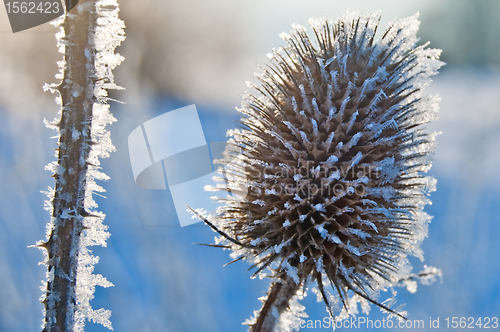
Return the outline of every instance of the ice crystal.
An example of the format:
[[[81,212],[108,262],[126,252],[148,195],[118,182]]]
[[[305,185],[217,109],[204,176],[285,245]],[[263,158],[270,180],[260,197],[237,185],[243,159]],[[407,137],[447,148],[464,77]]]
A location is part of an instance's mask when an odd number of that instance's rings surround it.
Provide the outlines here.
[[[223,236],[218,240],[233,250],[232,258],[248,260],[256,269],[254,276],[269,276],[273,281],[261,310],[249,324],[252,332],[271,331],[281,324],[293,298],[301,295],[308,282],[313,283],[333,319],[356,313],[356,303],[361,302],[363,311],[367,313],[369,301],[392,315],[403,317],[404,313],[376,301],[379,293],[409,278],[411,269],[407,256],[412,255],[422,258],[420,245],[427,233],[427,225],[431,219],[422,209],[429,201],[426,197],[434,188],[434,179],[422,175],[430,168],[435,145],[434,136],[425,132],[422,125],[432,120],[437,109],[437,98],[425,95],[423,91],[442,64],[438,59],[440,50],[426,48],[428,44],[417,46],[418,15],[391,23],[379,39],[374,38],[380,17],[378,13],[367,15],[355,12],[345,14],[334,23],[323,19],[310,21],[313,39],[309,38],[304,27],[294,24],[291,34],[281,34],[288,46],[273,51],[269,56],[273,63],[256,76],[260,81],[255,94],[245,94],[241,122],[245,128],[230,132],[229,144],[243,151],[237,164],[229,156],[222,161],[226,173],[232,173],[235,180],[229,180],[225,189],[233,193],[248,190],[246,197],[223,199],[217,215],[206,221]],[[334,303],[342,303],[344,313],[336,317]]]
[[[45,249],[47,270],[46,294],[41,298],[45,305],[44,331],[83,331],[86,320],[91,320],[112,329],[109,310],[102,309],[94,310],[90,305],[96,286],[108,287],[113,285],[101,275],[92,274],[98,259],[87,247],[96,245],[105,246],[109,234],[103,222],[105,215],[95,210],[97,206],[92,194],[105,191],[95,180],[107,180],[108,176],[101,172],[99,158],[106,158],[114,149],[106,125],[116,121],[109,111],[107,89],[121,89],[114,83],[113,70],[124,58],[113,51],[124,39],[124,22],[118,18],[118,4],[116,0],[83,0],[71,11],[52,23],[61,29],[56,35],[60,53],[65,54],[64,60],[58,62],[60,71],[56,78],[61,79],[61,83],[45,85],[44,89],[61,94],[55,99],[62,107],[60,112],[61,118],[50,123],[46,121],[47,126],[58,131],[58,148],[56,152],[57,161],[46,167],[52,171],[56,184],[55,190],[50,188],[45,206],[53,215],[47,229],[47,240],[36,245]]]

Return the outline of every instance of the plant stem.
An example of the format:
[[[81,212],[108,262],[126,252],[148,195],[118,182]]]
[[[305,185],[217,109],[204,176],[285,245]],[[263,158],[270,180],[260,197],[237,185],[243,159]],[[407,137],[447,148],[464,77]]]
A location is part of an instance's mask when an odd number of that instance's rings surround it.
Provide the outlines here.
[[[76,285],[80,236],[83,229],[83,220],[88,214],[84,207],[86,192],[86,182],[88,167],[87,159],[91,148],[91,132],[92,110],[95,99],[94,95],[95,75],[93,36],[97,18],[95,7],[96,0],[80,0],[78,7],[73,10],[71,14],[66,14],[62,26],[65,33],[65,64],[62,81],[57,88],[60,94],[62,103],[60,120],[58,125],[60,135],[58,144],[56,173],[54,174],[55,182],[55,191],[53,199],[52,222],[52,229],[48,240],[40,245],[47,249],[49,259],[47,263],[49,275],[45,302],[45,323],[44,332],[54,332],[73,331],[74,315],[76,308]]]
[[[289,302],[296,294],[299,289],[300,285],[296,284],[288,275],[284,274],[279,281],[272,282],[267,295],[263,303],[263,305],[254,324],[250,326],[250,332],[270,332],[274,331],[277,322],[282,313],[289,307]]]

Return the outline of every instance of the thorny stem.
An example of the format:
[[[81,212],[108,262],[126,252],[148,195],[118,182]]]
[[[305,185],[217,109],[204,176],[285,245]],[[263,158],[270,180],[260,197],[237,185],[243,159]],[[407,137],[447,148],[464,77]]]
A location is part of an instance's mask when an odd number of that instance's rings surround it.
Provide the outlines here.
[[[277,281],[272,282],[265,300],[263,301],[263,305],[254,324],[250,326],[250,332],[273,332],[277,321],[281,315],[289,306],[290,301],[296,294],[299,289],[300,285],[295,283],[288,275],[284,274],[278,283]]]
[[[94,95],[95,73],[93,38],[97,17],[95,10],[95,0],[80,0],[78,7],[87,9],[76,12],[77,8],[65,16],[63,26],[65,37],[65,52],[64,59],[66,63],[63,79],[58,88],[62,102],[61,118],[59,124],[60,137],[58,144],[57,170],[55,175],[55,192],[53,200],[52,222],[53,226],[48,240],[40,245],[47,250],[49,259],[47,263],[49,275],[53,275],[47,283],[47,292],[44,300],[45,308],[45,327],[43,332],[55,332],[72,331],[76,306],[76,294],[75,294],[80,236],[83,229],[83,218],[88,215],[84,208],[86,180],[88,168],[87,160],[91,147],[91,129],[92,109],[95,99]]]
[[[273,281],[267,295],[263,301],[263,305],[254,324],[250,326],[250,332],[270,332],[274,331],[277,320],[286,309],[289,308],[289,302],[296,294],[299,289],[301,284],[296,284],[294,280],[285,273],[281,273],[279,281]],[[250,245],[246,245],[232,238],[218,228],[201,215],[195,210],[188,206],[187,206],[192,212],[218,233],[228,240],[242,247],[253,247]],[[217,247],[217,245],[208,245],[211,246]]]

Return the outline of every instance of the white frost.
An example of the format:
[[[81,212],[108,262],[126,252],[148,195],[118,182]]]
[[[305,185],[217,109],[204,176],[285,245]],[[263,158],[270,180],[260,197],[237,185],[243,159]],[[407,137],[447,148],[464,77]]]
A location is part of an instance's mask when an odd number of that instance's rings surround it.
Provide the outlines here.
[[[94,96],[96,100],[92,106],[92,115],[90,126],[84,127],[82,133],[72,127],[71,138],[76,141],[84,137],[93,141],[88,157],[82,155],[79,161],[81,165],[87,164],[86,177],[81,179],[85,182],[85,188],[80,199],[83,203],[84,207],[91,215],[80,216],[73,210],[66,210],[57,218],[52,218],[47,228],[49,233],[62,219],[75,218],[80,221],[84,228],[77,245],[71,249],[70,255],[78,258],[76,276],[67,276],[76,280],[76,289],[69,289],[70,297],[74,297],[76,301],[73,321],[67,321],[68,328],[75,332],[82,332],[87,319],[113,330],[110,320],[111,312],[102,308],[96,310],[91,307],[90,302],[94,297],[95,286],[108,287],[113,285],[100,274],[93,274],[94,266],[98,261],[98,257],[93,255],[87,247],[97,245],[106,246],[106,241],[110,235],[107,230],[107,226],[103,224],[104,214],[94,210],[98,206],[91,195],[105,191],[102,187],[96,184],[96,180],[105,180],[110,178],[100,171],[100,158],[108,157],[110,153],[115,150],[110,138],[110,133],[105,129],[106,125],[116,121],[109,110],[107,89],[123,89],[114,83],[114,77],[112,70],[122,62],[124,58],[113,51],[124,39],[124,22],[118,18],[119,9],[117,0],[97,0],[94,8],[88,8],[93,2],[78,5],[77,10],[80,15],[84,11],[96,11],[97,23],[91,25],[89,35],[93,36],[89,42],[91,49],[86,48],[84,54],[89,61],[95,55],[94,64],[95,72],[87,73],[96,79],[90,80],[88,86],[82,87],[73,82],[72,96],[77,97],[85,94],[89,100]],[[56,35],[60,53],[64,53],[67,42],[65,36],[65,32],[62,26],[65,20],[71,20],[75,18],[75,14],[69,13],[54,21],[53,25],[62,27]],[[56,78],[63,79],[67,64],[64,60],[58,62],[59,68],[59,73]],[[65,171],[55,163],[51,163],[47,168],[52,170],[54,174],[61,174]],[[52,210],[53,190],[49,190],[49,199],[46,203],[46,209]],[[56,85],[48,84],[43,89],[55,92]],[[49,323],[55,320],[54,312],[48,312]],[[49,128],[58,129],[56,122],[50,123],[46,122]],[[55,301],[54,294],[49,294],[48,302]],[[57,104],[62,104],[61,97],[56,97]],[[60,198],[68,200],[72,197],[66,197],[61,193]],[[51,280],[52,276],[48,273],[47,280]],[[73,170],[69,168],[68,173],[72,174]],[[57,134],[63,134],[63,130]]]

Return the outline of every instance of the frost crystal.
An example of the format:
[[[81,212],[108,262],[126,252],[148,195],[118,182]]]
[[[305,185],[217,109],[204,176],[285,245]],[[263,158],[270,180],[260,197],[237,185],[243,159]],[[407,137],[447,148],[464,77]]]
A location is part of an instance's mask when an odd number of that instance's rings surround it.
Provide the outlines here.
[[[52,170],[56,188],[49,191],[45,207],[52,213],[46,241],[40,241],[37,246],[46,249],[47,281],[42,300],[45,306],[44,332],[55,331],[82,331],[87,319],[112,329],[109,310],[102,309],[94,310],[90,304],[96,286],[108,287],[113,285],[102,276],[93,274],[94,266],[99,260],[87,247],[96,245],[105,246],[109,234],[103,222],[105,215],[95,210],[97,206],[92,194],[106,191],[95,182],[109,178],[100,171],[100,158],[106,158],[114,149],[106,125],[116,121],[109,111],[107,89],[122,89],[114,83],[112,70],[123,61],[123,57],[113,51],[124,39],[124,22],[118,18],[118,4],[116,0],[82,0],[71,12],[64,15],[52,24],[61,28],[56,35],[60,53],[64,53],[64,60],[58,63],[60,71],[56,77],[62,80],[57,84],[46,84],[44,89],[61,94],[56,99],[61,106],[60,118],[51,123],[46,122],[47,126],[58,131],[58,148],[56,154],[57,161],[50,164],[47,169]]]
[[[409,255],[421,257],[420,244],[426,235],[430,217],[421,210],[428,201],[425,197],[434,189],[432,179],[423,175],[430,167],[435,144],[434,137],[422,131],[422,125],[432,120],[437,107],[436,99],[425,95],[423,91],[442,64],[438,59],[441,51],[416,45],[419,22],[416,15],[390,24],[379,40],[375,38],[380,14],[365,15],[356,12],[345,14],[333,24],[326,20],[310,20],[314,41],[310,40],[303,26],[295,25],[291,33],[281,35],[288,45],[270,56],[273,64],[257,76],[261,83],[255,95],[245,93],[241,122],[247,129],[232,132],[230,143],[243,152],[238,164],[228,154],[223,163],[237,178],[229,181],[228,188],[242,191],[245,183],[255,183],[248,190],[248,195],[240,200],[220,200],[224,204],[210,221],[223,236],[220,240],[232,248],[236,257],[242,256],[258,269],[253,276],[267,274],[273,281],[261,310],[249,324],[252,332],[272,331],[283,324],[292,300],[307,285],[314,283],[333,320],[336,303],[342,302],[344,315],[356,313],[356,303],[361,302],[363,311],[367,313],[369,301],[391,314],[403,317],[403,313],[376,301],[379,292],[399,283],[410,275]],[[287,329],[297,328],[293,323]]]

